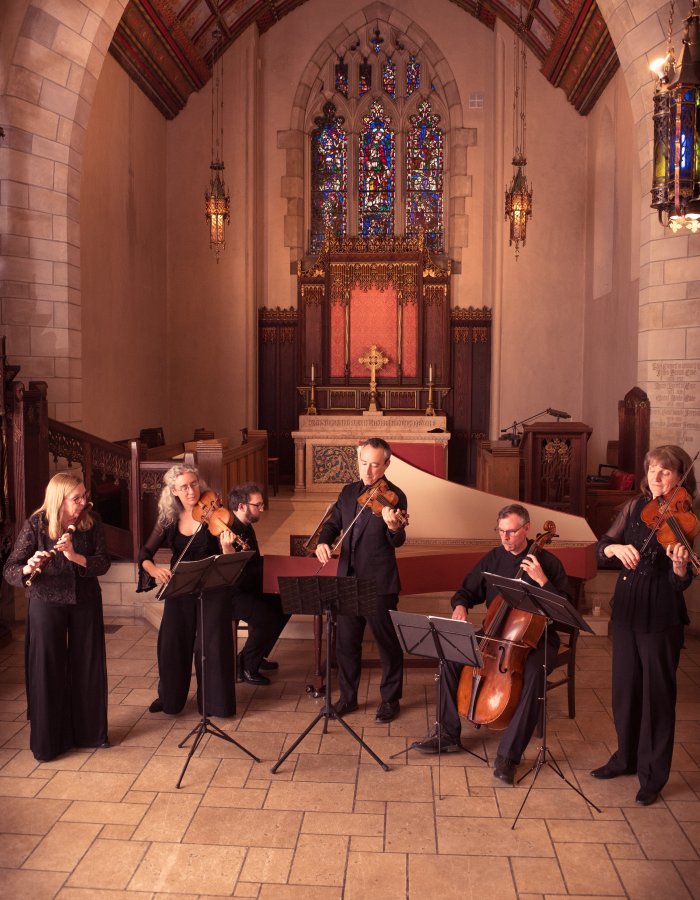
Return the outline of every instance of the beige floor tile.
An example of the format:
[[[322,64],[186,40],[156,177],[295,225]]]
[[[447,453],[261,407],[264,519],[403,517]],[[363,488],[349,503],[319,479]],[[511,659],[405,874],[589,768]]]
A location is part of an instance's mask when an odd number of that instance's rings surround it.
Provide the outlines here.
[[[267,795],[267,789],[255,789],[250,787],[242,788],[227,788],[209,787],[201,800],[201,806],[222,807],[226,806],[239,808],[262,809]]]
[[[181,751],[182,756],[154,756],[147,764],[131,785],[132,789],[136,791],[173,791],[178,790],[176,786],[186,760],[186,751]],[[211,758],[206,760],[194,755],[189,763],[180,790],[189,793],[203,794],[209,785],[218,765],[218,760]]]
[[[472,897],[477,898],[492,897],[501,900],[508,900],[517,897],[508,858],[495,856],[484,859],[473,856],[468,857],[446,856],[411,855],[409,859],[409,894],[411,898],[438,897],[442,900],[464,900]],[[401,893],[392,896],[404,898],[407,894]]]
[[[101,826],[96,824],[78,823],[59,821],[42,840],[22,867],[28,869],[49,870],[67,872],[72,871],[99,833]]]
[[[688,891],[695,900],[700,897],[700,861],[680,861],[675,863],[675,867],[680,874]]]
[[[513,830],[511,820],[486,818],[441,817],[437,819],[438,849],[439,854],[454,854],[482,856],[509,856],[554,857],[555,853],[545,825],[541,820],[521,819]]]
[[[443,796],[442,800],[436,798],[435,803],[436,815],[443,816],[474,817],[478,818],[487,817],[499,817],[500,813],[494,790],[490,791],[488,796],[477,796],[461,797]]]
[[[276,781],[271,784],[265,805],[266,809],[314,811],[326,811],[331,803],[334,810],[344,812],[351,812],[355,791],[354,784],[338,783],[334,785],[331,793],[326,785],[313,782],[280,782]]]
[[[134,782],[134,776],[121,774],[63,771],[58,771],[41,791],[40,799],[46,798],[72,800],[101,800],[117,802],[122,799],[129,790]]]
[[[273,883],[286,884],[288,880],[294,853],[291,849],[249,848],[246,855],[244,864],[239,878],[239,882]]]
[[[553,841],[557,843],[569,842],[573,843],[620,844],[637,844],[636,836],[626,821],[602,821],[594,811],[588,821],[575,821],[552,818],[548,818],[548,828]]]
[[[31,779],[25,776],[9,777],[4,775],[0,775],[0,797],[35,797],[42,789],[44,782],[38,779]]]
[[[72,822],[79,822],[105,824],[137,825],[148,809],[148,804],[106,802],[98,801],[74,801],[68,807],[61,817],[61,821]]]
[[[20,868],[27,858],[42,839],[40,835],[8,834],[0,834],[0,868],[5,869],[9,869]]]
[[[600,895],[624,895],[623,887],[603,845],[586,843],[564,843],[555,845],[556,852],[567,889],[572,893]]]
[[[314,812],[305,812],[301,830],[303,834],[311,833],[318,834],[383,837],[384,833],[384,815],[364,813]]]
[[[270,885],[264,884],[259,895],[260,900],[347,900],[339,887],[299,885]]]
[[[3,896],[12,900],[52,900],[57,894],[66,878],[65,874],[60,872],[51,872],[29,871],[21,869],[11,869],[2,872],[2,888]]]
[[[407,895],[407,856],[402,853],[375,853],[368,851],[354,851],[349,852],[344,900],[365,900],[370,897],[381,897],[385,900],[403,900]]]
[[[256,810],[226,808],[200,807],[194,815],[192,822],[183,839],[187,843],[259,847],[292,848],[296,845],[301,826],[302,813],[297,811],[268,809]]]
[[[420,853],[435,854],[437,848],[434,807],[434,803],[400,802],[389,801],[387,805],[386,826],[386,841],[385,848],[388,853]]]
[[[557,860],[545,860],[538,858],[516,858],[511,861],[518,895],[538,893],[546,894],[553,893],[563,893],[566,889],[561,871]]]
[[[115,824],[108,824],[101,827],[100,834],[100,838],[114,840],[131,840],[135,831],[135,826]]]
[[[337,782],[354,784],[356,780],[358,763],[357,756],[327,754],[315,755],[301,755],[297,763],[293,776],[295,781],[333,783]]]
[[[1,827],[3,833],[46,834],[69,806],[69,801],[32,798],[18,798],[10,797],[2,800],[2,810]]]
[[[166,792],[158,795],[134,832],[134,840],[175,842],[181,840],[201,800],[198,796],[189,794]]]
[[[649,859],[660,860],[684,860],[696,859],[698,855],[686,836],[689,829],[693,829],[695,823],[689,823],[683,827],[678,824],[668,810],[652,807],[648,808],[637,808],[626,810],[625,815],[640,845]]]
[[[238,847],[189,844],[156,843],[151,845],[134,874],[129,886],[133,890],[148,890],[175,893],[191,892],[197,894],[231,895],[245,856],[245,849]]]
[[[149,846],[147,842],[104,840],[98,838],[93,844],[68,879],[66,886],[108,890],[121,890],[126,888]]]
[[[361,767],[358,779],[357,796],[360,800],[386,800],[426,802],[433,800],[433,788],[430,767],[426,766],[411,766],[391,769],[388,773],[375,765]]]
[[[615,865],[627,895],[635,900],[655,900],[661,896],[666,900],[687,900],[692,896],[682,878],[672,863],[668,861],[630,860],[616,860]]]
[[[289,878],[289,884],[342,886],[344,881],[349,840],[348,836],[332,835],[308,835],[301,834],[294,855]]]

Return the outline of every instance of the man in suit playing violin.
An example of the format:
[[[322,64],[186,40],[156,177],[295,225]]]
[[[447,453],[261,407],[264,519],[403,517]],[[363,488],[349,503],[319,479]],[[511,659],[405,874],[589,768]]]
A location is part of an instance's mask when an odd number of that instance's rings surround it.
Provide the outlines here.
[[[238,657],[238,679],[257,686],[270,685],[270,679],[259,670],[275,670],[279,664],[266,658],[271,651],[290,617],[283,612],[278,594],[263,594],[263,563],[253,525],[259,521],[264,509],[263,497],[259,487],[252,482],[232,488],[229,494],[229,507],[233,515],[230,527],[231,531],[246,543],[255,554],[244,568],[240,578],[233,586],[232,615],[234,619],[242,619],[248,623],[248,638]],[[231,542],[234,537],[222,536],[222,544]]]
[[[530,552],[532,545],[528,539],[530,520],[528,510],[519,504],[510,504],[499,511],[497,518],[497,531],[502,545],[487,553],[465,578],[462,585],[452,598],[453,619],[466,621],[468,609],[483,602],[489,606],[498,592],[488,586],[483,576],[487,573],[513,578],[521,568],[523,580],[572,600],[568,579],[559,558],[542,549],[535,555]],[[499,741],[493,776],[508,784],[513,784],[516,769],[537,725],[542,687],[542,668],[545,656],[544,636],[524,661],[522,697]],[[440,706],[436,720],[440,722],[441,734],[437,734],[437,725],[433,735],[411,746],[423,753],[454,752],[462,749],[460,738],[461,724],[457,706],[457,691],[463,667],[459,663],[446,662],[442,671],[442,688],[438,694]],[[553,629],[548,634],[547,660],[553,667],[559,646],[559,637]]]
[[[395,550],[405,542],[405,518],[400,514],[407,509],[406,496],[399,488],[384,479],[386,486],[397,495],[398,501],[395,507],[382,507],[380,515],[373,513],[369,504],[364,508],[341,544],[338,576],[353,576],[373,579],[376,585],[377,599],[376,612],[368,617],[344,615],[338,615],[336,645],[340,697],[333,708],[341,717],[358,709],[357,697],[361,671],[362,642],[366,621],[370,626],[379,652],[382,671],[380,689],[381,701],[376,712],[376,721],[387,724],[399,714],[403,672],[403,654],[388,611],[397,608],[400,586]],[[343,530],[349,527],[359,512],[358,498],[381,480],[391,461],[391,448],[387,442],[379,438],[369,438],[357,448],[360,480],[344,487],[320,533],[316,556],[324,565],[331,557],[331,547]]]

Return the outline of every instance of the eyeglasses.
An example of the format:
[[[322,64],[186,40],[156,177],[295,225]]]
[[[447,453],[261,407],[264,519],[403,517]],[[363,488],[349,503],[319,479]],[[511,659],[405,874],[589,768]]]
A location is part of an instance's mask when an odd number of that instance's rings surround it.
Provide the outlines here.
[[[509,538],[514,536],[518,532],[526,526],[524,524],[515,529],[505,530],[498,528],[493,529],[503,537]]]
[[[71,502],[77,504],[86,504],[90,501],[87,492],[76,497],[67,497],[66,499]]]
[[[186,493],[189,491],[196,491],[199,487],[199,481],[194,481],[178,487],[175,487],[174,490],[180,493]]]
[[[261,511],[263,510],[265,505],[264,502],[254,503],[248,502],[247,505],[256,508]]]

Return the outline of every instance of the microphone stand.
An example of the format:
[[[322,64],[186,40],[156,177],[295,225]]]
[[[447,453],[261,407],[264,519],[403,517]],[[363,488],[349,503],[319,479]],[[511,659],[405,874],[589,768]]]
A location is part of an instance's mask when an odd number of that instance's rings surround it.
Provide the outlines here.
[[[571,418],[570,414],[551,408],[547,408],[520,421],[514,421],[511,426],[501,429],[501,433],[506,441],[508,440],[515,446],[519,445],[522,435],[517,433],[517,427],[527,423],[537,418],[542,415],[550,415],[555,417],[559,422],[562,418],[567,419]]]

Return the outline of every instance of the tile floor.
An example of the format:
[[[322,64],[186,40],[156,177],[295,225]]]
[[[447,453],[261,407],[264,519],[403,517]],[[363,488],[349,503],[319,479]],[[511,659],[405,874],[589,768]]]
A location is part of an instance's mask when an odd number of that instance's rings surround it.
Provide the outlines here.
[[[363,677],[361,708],[347,720],[391,767],[386,773],[335,723],[314,729],[274,776],[270,767],[310,722],[322,704],[304,691],[311,668],[311,643],[298,625],[274,650],[280,666],[270,687],[237,686],[238,715],[215,723],[263,760],[259,765],[226,741],[207,735],[189,765],[180,790],[175,788],[188,750],[177,746],[198,721],[193,698],[179,717],[147,713],[156,686],[155,632],[147,623],[121,619],[107,623],[111,749],[74,752],[47,764],[37,764],[29,751],[23,680],[23,632],[18,625],[11,645],[0,650],[0,898],[91,900],[98,898],[208,898],[225,896],[288,900],[421,900],[425,898],[548,898],[571,897],[700,898],[700,640],[689,637],[679,673],[677,742],[671,779],[657,805],[640,809],[633,800],[638,786],[634,776],[598,783],[588,771],[606,760],[615,740],[610,714],[610,643],[606,637],[584,636],[579,640],[576,721],[566,718],[564,689],[550,693],[549,748],[565,773],[602,811],[596,813],[548,767],[543,768],[515,828],[511,827],[532,776],[514,788],[495,782],[488,765],[468,753],[447,755],[442,761],[411,752],[390,758],[427,732],[433,717],[434,679],[429,670],[408,668],[401,716],[388,726],[374,724],[378,671],[370,668]],[[465,728],[465,746],[493,761],[498,736]],[[533,739],[520,773],[535,759],[540,741]]]

